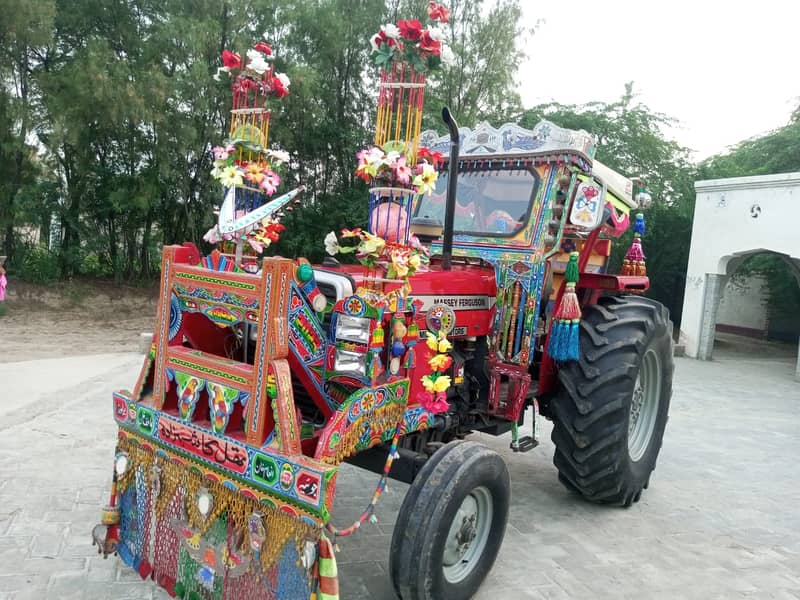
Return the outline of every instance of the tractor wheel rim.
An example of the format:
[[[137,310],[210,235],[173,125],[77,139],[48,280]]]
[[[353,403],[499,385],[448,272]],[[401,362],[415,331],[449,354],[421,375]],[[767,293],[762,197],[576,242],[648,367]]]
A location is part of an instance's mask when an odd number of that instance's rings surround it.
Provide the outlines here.
[[[443,570],[445,579],[452,584],[459,583],[469,576],[480,561],[487,544],[492,523],[492,515],[493,501],[491,493],[485,486],[479,486],[471,491],[465,498],[458,510],[452,522],[445,542],[443,558]]]
[[[655,429],[660,401],[661,383],[661,362],[655,350],[651,348],[644,355],[634,387],[629,416],[628,439],[628,447],[630,459],[634,462],[640,461],[649,447]]]

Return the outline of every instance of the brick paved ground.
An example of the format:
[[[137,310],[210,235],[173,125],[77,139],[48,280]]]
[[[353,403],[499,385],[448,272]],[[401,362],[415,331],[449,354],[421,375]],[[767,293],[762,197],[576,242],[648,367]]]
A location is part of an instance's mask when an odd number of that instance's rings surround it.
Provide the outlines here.
[[[512,475],[513,496],[510,522],[499,560],[477,599],[590,598],[640,599],[679,598],[800,598],[800,384],[793,381],[794,357],[760,352],[724,355],[712,364],[678,358],[672,411],[658,468],[640,503],[627,510],[592,506],[567,493],[555,479],[548,425],[543,426],[543,444],[526,455],[508,453],[506,439],[480,438],[504,454]],[[167,598],[165,593],[121,566],[120,560],[101,560],[90,545],[90,532],[107,497],[115,431],[111,416],[110,389],[132,386],[141,360],[137,355],[121,355],[0,365],[0,598],[121,599]],[[378,508],[379,523],[343,543],[339,558],[343,600],[392,599],[386,568],[391,529],[406,486],[393,483]],[[346,466],[340,480],[335,522],[345,524],[368,502],[377,477]]]

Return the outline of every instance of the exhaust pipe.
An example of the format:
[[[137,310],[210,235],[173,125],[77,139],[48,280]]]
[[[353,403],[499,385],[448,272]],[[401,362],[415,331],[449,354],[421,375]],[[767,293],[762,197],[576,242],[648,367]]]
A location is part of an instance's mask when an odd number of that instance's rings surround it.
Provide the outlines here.
[[[448,172],[448,181],[443,239],[442,258],[442,270],[451,270],[452,250],[454,231],[454,216],[456,200],[457,175],[460,140],[458,126],[448,107],[443,107],[442,112],[442,117],[449,130],[450,136],[450,154]]]

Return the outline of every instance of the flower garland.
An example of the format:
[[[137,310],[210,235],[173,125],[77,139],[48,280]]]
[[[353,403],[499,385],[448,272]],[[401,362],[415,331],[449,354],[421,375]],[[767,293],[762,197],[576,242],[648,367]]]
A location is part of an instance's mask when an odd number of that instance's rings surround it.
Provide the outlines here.
[[[358,165],[355,172],[357,176],[373,186],[382,185],[412,189],[418,194],[430,193],[434,190],[438,177],[437,166],[443,162],[443,156],[437,152],[432,152],[426,148],[419,148],[417,152],[417,159],[416,164],[409,164],[406,153],[395,150],[387,150],[376,146],[357,152]]]
[[[423,408],[432,413],[441,413],[448,410],[449,404],[446,399],[446,393],[451,385],[451,379],[449,375],[445,375],[452,365],[452,359],[447,353],[453,346],[447,338],[447,334],[440,329],[437,333],[429,332],[426,341],[428,347],[434,354],[427,360],[432,372],[422,377],[421,381],[425,390],[418,393],[417,398]]]
[[[217,224],[207,231],[203,237],[204,241],[213,244],[229,244],[233,246],[240,240],[246,242],[251,249],[259,254],[272,244],[278,242],[280,237],[281,232],[285,231],[285,226],[277,219],[268,217],[262,220],[255,229],[244,233],[240,232],[236,232],[228,234],[221,234]],[[237,211],[237,217],[243,216],[244,211]]]
[[[450,11],[444,6],[432,1],[428,5],[428,15],[433,23],[426,28],[419,20],[404,20],[394,24],[386,24],[370,39],[375,65],[384,66],[392,62],[404,62],[413,66],[416,71],[420,73],[437,68],[441,65],[452,65],[456,59],[451,49],[445,42],[445,31],[436,24],[448,24]]]
[[[326,252],[330,255],[354,253],[361,264],[370,268],[381,266],[386,268],[386,276],[390,279],[406,279],[429,263],[429,250],[414,236],[410,236],[409,245],[390,244],[382,238],[356,227],[352,230],[346,229],[341,230],[341,239],[357,239],[358,243],[354,246],[342,246],[334,231],[329,232],[324,241]]]

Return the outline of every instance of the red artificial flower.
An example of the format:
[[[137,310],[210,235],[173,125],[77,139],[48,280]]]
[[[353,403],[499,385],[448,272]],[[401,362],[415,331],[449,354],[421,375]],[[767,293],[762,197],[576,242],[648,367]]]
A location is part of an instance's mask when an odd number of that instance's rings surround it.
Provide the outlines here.
[[[435,55],[439,54],[441,50],[441,42],[433,39],[430,35],[429,31],[427,30],[422,32],[420,39],[420,50]]]
[[[241,58],[238,54],[231,52],[227,50],[223,50],[222,55],[222,59],[224,66],[230,69],[236,69],[241,68]]]
[[[272,76],[272,89],[278,98],[281,98],[289,95],[289,90],[284,86],[282,80],[276,76]]]
[[[396,24],[400,30],[402,37],[410,41],[414,41],[419,40],[422,35],[422,23],[418,20],[408,20],[406,21],[400,21]]]
[[[440,21],[442,23],[448,23],[450,15],[450,11],[443,5],[438,4],[432,0],[429,4],[428,11],[429,16],[431,19]]]
[[[264,42],[258,42],[254,47],[254,49],[268,56],[272,55],[272,50],[270,46]]]
[[[444,158],[442,154],[438,152],[432,152],[426,147],[419,147],[417,154],[417,158],[428,161],[430,163],[435,167],[439,166],[444,163]]]

